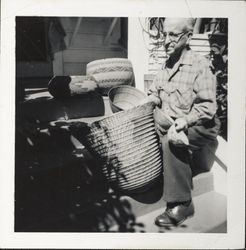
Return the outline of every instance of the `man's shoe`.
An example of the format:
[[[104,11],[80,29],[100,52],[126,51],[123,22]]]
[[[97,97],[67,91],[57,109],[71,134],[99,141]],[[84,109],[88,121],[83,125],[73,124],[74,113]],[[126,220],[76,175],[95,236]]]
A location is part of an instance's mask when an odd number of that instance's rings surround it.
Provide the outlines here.
[[[174,207],[173,208],[167,207],[164,213],[158,216],[155,221],[155,224],[161,227],[162,226],[176,226],[180,224],[185,221],[188,217],[190,217],[194,215],[194,206],[192,200],[188,206],[181,204]]]

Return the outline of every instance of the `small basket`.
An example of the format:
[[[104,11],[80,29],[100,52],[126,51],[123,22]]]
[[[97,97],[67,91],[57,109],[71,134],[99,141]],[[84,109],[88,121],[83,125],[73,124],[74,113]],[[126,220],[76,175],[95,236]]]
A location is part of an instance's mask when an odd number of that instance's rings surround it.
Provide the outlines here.
[[[103,95],[107,95],[109,90],[113,87],[115,86],[124,85],[129,85],[134,86],[134,74],[132,64],[130,60],[126,58],[105,58],[107,59],[102,59],[93,61],[87,64],[86,69],[86,75],[89,75],[94,77],[99,87],[99,88]]]
[[[145,188],[159,178],[162,172],[162,163],[158,139],[155,129],[153,115],[154,104],[150,103],[145,104],[126,111],[122,111],[98,121],[92,123],[89,130],[85,136],[85,143],[89,151],[99,159],[102,164],[102,171],[109,182],[114,187],[123,191],[130,192],[134,192],[142,188]]]
[[[110,105],[113,112],[113,113],[132,108],[140,104],[140,101],[144,99],[146,96],[143,92],[139,90],[134,87],[130,86],[118,86],[110,89],[108,94],[109,98]]]

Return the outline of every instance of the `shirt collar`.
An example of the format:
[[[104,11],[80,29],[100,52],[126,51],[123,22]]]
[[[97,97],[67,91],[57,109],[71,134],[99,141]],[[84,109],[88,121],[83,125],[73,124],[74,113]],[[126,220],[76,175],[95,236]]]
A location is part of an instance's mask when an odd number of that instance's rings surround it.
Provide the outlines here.
[[[180,64],[187,65],[192,65],[193,63],[193,51],[188,47],[184,48],[184,49],[181,56],[180,61],[179,59]]]
[[[178,62],[176,63],[179,65],[192,65],[193,63],[193,52],[189,47],[185,47],[182,52],[181,56]],[[164,69],[166,66],[166,61],[165,61],[162,68]]]

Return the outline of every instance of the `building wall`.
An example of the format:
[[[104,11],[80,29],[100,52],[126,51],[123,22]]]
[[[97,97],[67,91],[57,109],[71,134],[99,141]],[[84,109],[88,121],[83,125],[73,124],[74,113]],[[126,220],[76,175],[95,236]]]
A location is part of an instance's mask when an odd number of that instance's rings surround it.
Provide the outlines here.
[[[15,28],[16,34],[15,33],[16,43],[15,49],[16,53],[16,78],[31,78],[36,77],[43,78],[52,76],[53,73],[52,62],[49,57],[48,44],[46,32],[47,30],[47,18],[40,17],[34,16],[17,16],[16,19],[16,24]]]
[[[109,18],[97,17],[98,18],[90,17],[83,17],[79,26],[75,37],[71,44],[71,39],[73,35],[78,19],[79,18],[73,17],[61,17],[60,20],[64,29],[66,33],[65,41],[67,46],[66,50],[59,52],[55,54],[55,59],[53,63],[54,75],[86,75],[86,64],[94,60],[106,58],[116,58],[114,57],[127,58],[127,52],[125,48],[119,43],[121,36],[121,21],[119,17],[107,42],[104,37],[106,37],[113,20],[113,18],[107,17]]]
[[[148,71],[148,60],[149,56],[148,51],[148,47],[149,39],[147,34],[142,31],[142,23],[144,23],[145,19],[146,18],[130,17],[128,19],[128,59],[130,59],[133,65],[134,72],[135,76],[135,80],[136,88],[137,88],[143,91],[144,89],[144,76]]]

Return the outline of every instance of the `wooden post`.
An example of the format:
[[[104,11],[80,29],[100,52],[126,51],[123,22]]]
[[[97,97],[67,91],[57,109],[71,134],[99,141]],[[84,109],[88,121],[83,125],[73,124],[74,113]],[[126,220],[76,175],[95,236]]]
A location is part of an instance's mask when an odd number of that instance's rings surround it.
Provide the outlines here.
[[[197,18],[194,28],[193,33],[196,34],[200,32],[200,30],[202,22],[202,18]]]
[[[54,55],[53,66],[53,75],[57,75],[59,76],[63,75],[64,71],[63,66],[63,51],[58,51],[60,52],[56,52]]]
[[[128,59],[131,60],[133,67],[134,71],[136,88],[140,90],[144,91],[144,75],[148,72],[149,50],[148,51],[149,43],[149,36],[147,33],[143,32],[143,29],[146,29],[148,24],[145,18],[143,17],[137,18],[139,17],[129,17],[128,20]]]
[[[117,22],[118,18],[114,18],[112,22],[106,35],[104,39],[104,42],[102,43],[106,44],[107,43],[110,36],[111,35],[114,28]]]
[[[74,31],[71,38],[69,46],[71,46],[78,32],[82,19],[82,17],[79,17],[76,24]]]

